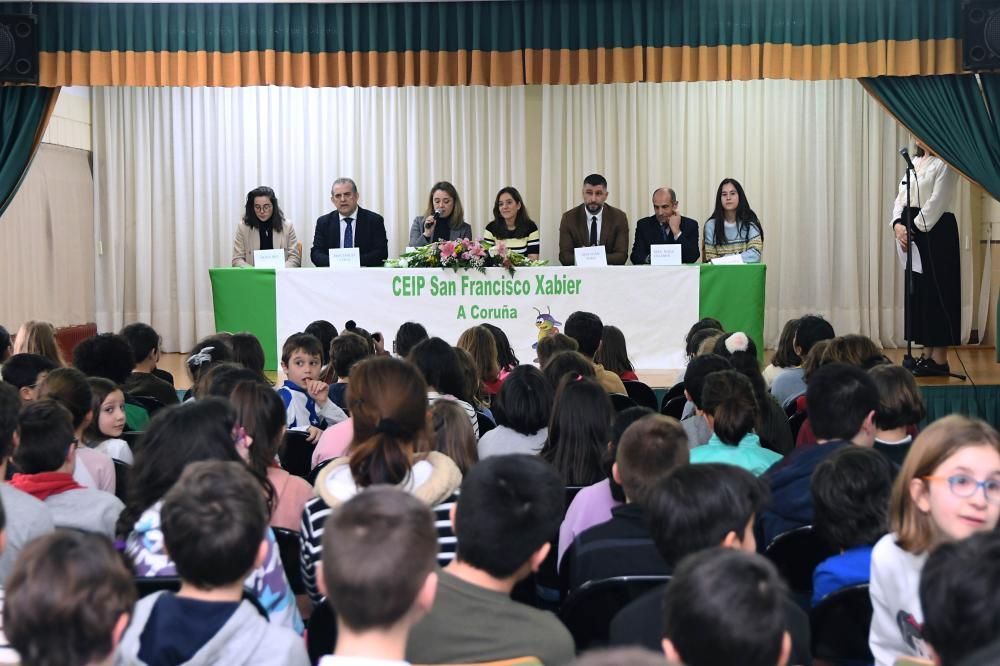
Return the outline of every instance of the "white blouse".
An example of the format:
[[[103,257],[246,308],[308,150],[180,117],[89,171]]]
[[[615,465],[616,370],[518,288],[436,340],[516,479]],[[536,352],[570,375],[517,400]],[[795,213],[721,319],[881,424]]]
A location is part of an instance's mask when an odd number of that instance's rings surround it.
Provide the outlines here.
[[[926,155],[912,159],[916,171],[915,176],[911,176],[910,202],[912,207],[919,207],[921,211],[914,221],[915,227],[922,232],[929,232],[945,212],[950,211],[958,181],[958,175],[949,168],[943,160],[934,156]],[[901,218],[906,204],[906,185],[905,176],[900,182],[898,194],[895,200],[890,225],[896,220]]]

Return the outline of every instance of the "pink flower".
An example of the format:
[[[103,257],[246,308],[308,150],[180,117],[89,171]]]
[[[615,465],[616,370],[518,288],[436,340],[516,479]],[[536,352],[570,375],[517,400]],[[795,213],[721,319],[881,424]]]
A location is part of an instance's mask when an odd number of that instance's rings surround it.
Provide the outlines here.
[[[505,242],[502,240],[498,240],[496,244],[496,252],[498,256],[503,257],[507,257],[508,249]]]
[[[456,248],[456,243],[451,241],[446,241],[439,244],[440,255],[442,259],[446,259],[454,256]]]
[[[474,257],[485,257],[486,253],[485,249],[478,243],[473,243],[470,247],[467,254]]]

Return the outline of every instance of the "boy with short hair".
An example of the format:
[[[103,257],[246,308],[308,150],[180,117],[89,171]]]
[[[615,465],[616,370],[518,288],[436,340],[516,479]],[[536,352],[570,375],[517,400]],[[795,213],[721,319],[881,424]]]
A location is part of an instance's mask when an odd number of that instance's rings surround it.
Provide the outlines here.
[[[411,630],[406,652],[407,658],[413,663],[468,663],[534,656],[547,666],[558,666],[574,660],[574,642],[568,631],[552,614],[512,601],[509,595],[515,584],[539,569],[546,557],[561,520],[564,488],[560,477],[550,465],[536,456],[517,454],[485,458],[471,468],[464,478],[451,518],[458,544],[454,561],[439,572],[438,589],[431,612]]]
[[[125,505],[111,493],[81,486],[74,480],[73,474],[76,464],[76,449],[79,444],[74,432],[71,414],[67,408],[52,400],[41,400],[25,406],[19,415],[18,428],[21,440],[14,452],[14,461],[18,470],[10,481],[12,486],[42,501],[48,508],[55,526],[99,533],[114,539],[116,522]]]
[[[329,388],[329,397],[339,408],[346,409],[346,394],[351,368],[357,363],[371,355],[371,348],[366,339],[358,334],[345,331],[332,340],[330,346],[331,361],[338,381]]]
[[[23,353],[11,356],[0,370],[3,381],[17,389],[19,398],[22,405],[38,399],[38,388],[50,371],[56,369],[56,364],[46,357],[37,354]]]
[[[743,666],[784,666],[789,663],[791,641],[784,625],[784,586],[772,564],[760,555],[716,547],[703,553],[685,558],[676,569],[663,608],[663,652],[669,660],[683,663],[687,666],[717,666],[721,664],[739,664]]]
[[[182,581],[179,593],[159,592],[139,600],[135,614],[116,655],[118,664],[160,664],[165,653],[173,656],[173,662],[194,665],[224,664],[228,666],[255,665],[306,665],[310,663],[302,639],[289,629],[270,624],[249,601],[243,600],[243,580],[262,561],[267,551],[268,510],[259,485],[244,464],[236,462],[206,461],[189,464],[173,488],[166,494],[160,515],[165,546]]]
[[[307,442],[317,442],[324,427],[346,420],[348,415],[329,398],[330,386],[319,379],[322,363],[322,348],[318,339],[309,334],[297,333],[287,339],[282,347],[281,366],[286,375],[286,380],[277,390],[286,408],[286,424],[288,429],[308,432]]]
[[[128,624],[135,599],[135,590],[132,578],[110,540],[102,536],[67,530],[61,530],[27,544],[13,571],[5,591],[4,630],[10,643],[20,654],[25,665],[46,664],[110,664],[113,651]]]
[[[172,376],[156,367],[160,357],[161,338],[154,328],[144,323],[138,322],[125,326],[118,334],[127,341],[133,353],[135,365],[131,373],[122,385],[124,390],[133,395],[140,396],[149,396],[155,398],[165,405],[177,404],[179,400],[172,382]],[[162,375],[171,377],[168,382]]]
[[[336,600],[338,631],[335,654],[321,658],[320,666],[356,665],[360,659],[370,666],[403,663],[407,639],[411,629],[432,607],[437,586],[436,561],[438,546],[433,516],[428,506],[409,493],[390,487],[374,487],[353,497],[330,515],[324,525],[322,575],[318,579],[320,590],[327,598]]]
[[[600,364],[594,362],[594,358],[602,343],[604,325],[599,316],[593,313],[582,311],[575,311],[567,319],[564,326],[563,333],[576,341],[579,347],[578,351],[593,364],[598,382],[609,393],[625,394],[626,390],[620,377],[613,372],[607,370]]]

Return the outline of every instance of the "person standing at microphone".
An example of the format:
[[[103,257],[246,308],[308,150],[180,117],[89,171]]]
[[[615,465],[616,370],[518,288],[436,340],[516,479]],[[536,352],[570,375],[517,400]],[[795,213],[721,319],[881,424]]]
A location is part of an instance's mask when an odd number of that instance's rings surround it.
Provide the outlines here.
[[[456,240],[462,238],[472,238],[472,228],[464,219],[464,210],[456,188],[448,181],[439,181],[432,186],[424,215],[415,217],[411,225],[409,237],[409,246],[418,247],[442,240]]]
[[[919,252],[922,272],[913,272],[913,289],[910,340],[925,347],[913,370],[916,376],[942,375],[950,372],[946,348],[960,344],[961,304],[960,250],[958,224],[952,209],[958,178],[945,162],[931,152],[924,144],[918,142],[912,163],[915,173],[911,176],[910,195],[914,249]],[[906,180],[904,175],[894,203],[891,226],[900,249],[905,253],[911,234],[907,232]]]

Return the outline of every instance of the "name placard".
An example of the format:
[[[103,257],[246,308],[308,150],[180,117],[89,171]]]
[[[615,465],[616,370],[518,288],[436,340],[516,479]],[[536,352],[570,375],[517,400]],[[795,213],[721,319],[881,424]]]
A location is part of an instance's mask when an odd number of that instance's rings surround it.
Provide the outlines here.
[[[276,269],[285,267],[284,250],[280,248],[276,249],[264,250],[255,250],[253,254],[255,268],[263,268]]]
[[[604,245],[598,246],[580,247],[574,248],[575,260],[575,265],[583,267],[600,267],[607,266],[607,259]]]
[[[360,256],[358,247],[350,248],[331,248],[329,251],[329,260],[330,268],[337,269],[351,269],[360,268]]]
[[[651,265],[658,266],[676,266],[681,265],[682,261],[681,252],[681,246],[677,244],[660,244],[656,245],[651,245]]]
[[[712,264],[719,265],[742,265],[745,263],[740,254],[731,254],[716,258],[711,261]]]

